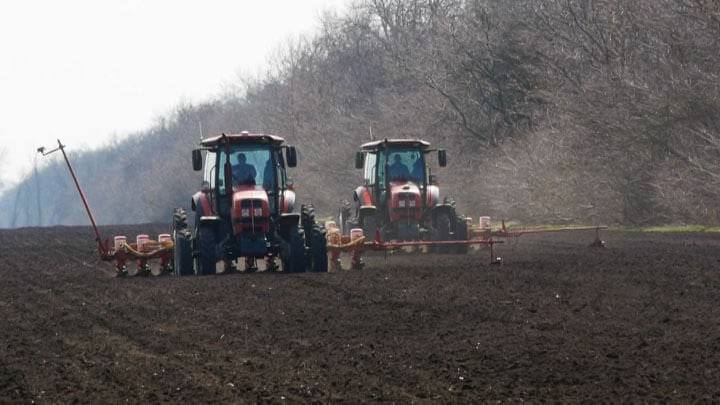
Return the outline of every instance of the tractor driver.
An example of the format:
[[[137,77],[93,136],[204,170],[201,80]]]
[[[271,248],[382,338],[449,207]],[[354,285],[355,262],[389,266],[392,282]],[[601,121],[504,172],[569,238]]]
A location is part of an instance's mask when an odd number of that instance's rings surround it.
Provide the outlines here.
[[[238,163],[232,167],[233,172],[233,176],[234,184],[249,185],[255,185],[256,170],[254,166],[251,164],[246,163],[246,156],[242,153],[237,154]]]
[[[402,162],[402,158],[400,154],[395,154],[393,158],[394,162],[389,166],[390,181],[395,181],[410,180],[410,173],[406,165]]]

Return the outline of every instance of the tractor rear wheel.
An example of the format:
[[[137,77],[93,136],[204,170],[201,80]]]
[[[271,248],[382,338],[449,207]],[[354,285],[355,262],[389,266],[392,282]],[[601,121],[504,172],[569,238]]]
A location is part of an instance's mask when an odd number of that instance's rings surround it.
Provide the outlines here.
[[[301,207],[301,224],[306,235],[307,235],[311,232],[312,228],[315,224],[315,213],[314,206],[310,204],[305,205],[304,203]],[[308,243],[310,241],[305,241]]]
[[[216,274],[216,266],[217,260],[215,252],[215,233],[212,226],[200,224],[197,228],[196,235],[196,241],[198,245],[198,256],[196,259],[196,269],[197,275],[212,275]]]
[[[287,242],[288,247],[281,255],[281,263],[283,268],[283,272],[290,273],[296,273],[305,272],[306,268],[305,241],[304,233],[301,227],[295,226],[289,230]]]
[[[435,216],[434,225],[433,240],[440,241],[447,241],[450,239],[451,221],[450,215],[446,212],[440,212]],[[437,246],[432,246],[431,251],[435,253],[448,253],[449,251],[448,246],[442,245]]]
[[[327,272],[328,267],[327,260],[327,250],[326,233],[325,228],[317,224],[315,216],[315,211],[312,204],[301,206],[301,221],[303,230],[305,237],[305,244],[307,248],[306,263],[308,270],[315,272]]]
[[[174,274],[177,276],[186,276],[193,275],[193,265],[191,245],[191,240],[190,242],[191,234],[186,230],[175,232],[174,242],[175,241],[173,257]]]
[[[377,219],[375,215],[370,215],[362,217],[362,224],[363,234],[366,241],[373,241],[376,239],[377,227]]]
[[[315,225],[312,230],[309,238],[310,242],[309,258],[310,270],[314,272],[328,272],[327,240],[326,237],[326,231],[323,226]]]
[[[468,231],[466,219],[462,217],[457,217],[455,224],[455,240],[462,241],[468,241]],[[455,253],[460,254],[467,254],[469,250],[469,245],[465,244],[459,244],[454,247]]]
[[[191,240],[192,236],[190,232],[187,228],[187,214],[183,208],[177,208],[174,213],[173,220],[173,238],[174,242],[173,261],[173,268],[175,276],[188,276],[194,274],[193,267]]]

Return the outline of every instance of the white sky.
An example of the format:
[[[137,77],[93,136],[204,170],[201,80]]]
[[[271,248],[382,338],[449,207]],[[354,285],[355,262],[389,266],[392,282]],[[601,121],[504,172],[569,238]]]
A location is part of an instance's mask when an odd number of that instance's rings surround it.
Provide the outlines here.
[[[155,118],[166,113],[181,101],[199,102],[221,92],[223,86],[235,82],[239,73],[255,76],[263,72],[266,59],[289,38],[311,33],[318,28],[318,19],[324,9],[342,13],[347,0],[63,0],[0,0],[0,156],[0,182],[8,187],[31,169],[38,145],[52,146],[57,137],[73,148],[90,148],[105,144],[112,136],[121,136],[150,126]]]

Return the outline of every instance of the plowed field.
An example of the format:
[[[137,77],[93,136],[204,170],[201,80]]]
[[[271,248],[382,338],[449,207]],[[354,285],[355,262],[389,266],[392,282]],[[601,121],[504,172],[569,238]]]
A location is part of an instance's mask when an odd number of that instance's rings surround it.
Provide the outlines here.
[[[588,249],[592,233],[521,237],[518,243],[498,247],[505,263],[490,267],[485,249],[465,256],[408,254],[370,257],[364,270],[320,274],[242,274],[206,277],[147,277],[113,278],[110,265],[98,261],[89,227],[58,227],[0,231],[0,402],[135,402],[322,401],[476,402],[483,400],[646,400],[655,401],[720,400],[720,236],[606,233],[607,249]],[[161,226],[103,228],[106,235],[167,231]]]

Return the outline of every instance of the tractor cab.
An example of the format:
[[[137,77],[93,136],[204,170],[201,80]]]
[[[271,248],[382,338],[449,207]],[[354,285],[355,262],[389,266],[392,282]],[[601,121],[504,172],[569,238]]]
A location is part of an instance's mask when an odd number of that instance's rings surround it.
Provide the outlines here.
[[[453,204],[439,202],[439,187],[428,165],[430,157],[437,151],[438,166],[445,167],[447,163],[446,151],[431,149],[429,142],[417,139],[387,139],[363,144],[356,155],[356,168],[363,169],[364,184],[356,189],[352,196],[357,205],[354,216],[347,205],[341,212],[340,222],[345,233],[352,227],[361,227],[371,239],[379,229],[382,238],[397,240],[418,240],[428,238],[439,227],[434,225],[442,215],[444,222],[458,221]],[[450,224],[446,233],[451,233],[454,225]]]
[[[377,185],[381,190],[386,190],[388,186],[401,184],[410,183],[423,187],[427,183],[426,178],[425,151],[420,147],[401,145],[374,150],[364,154],[360,152],[359,159],[367,159],[364,163],[363,167],[365,170],[365,180],[368,184]]]

